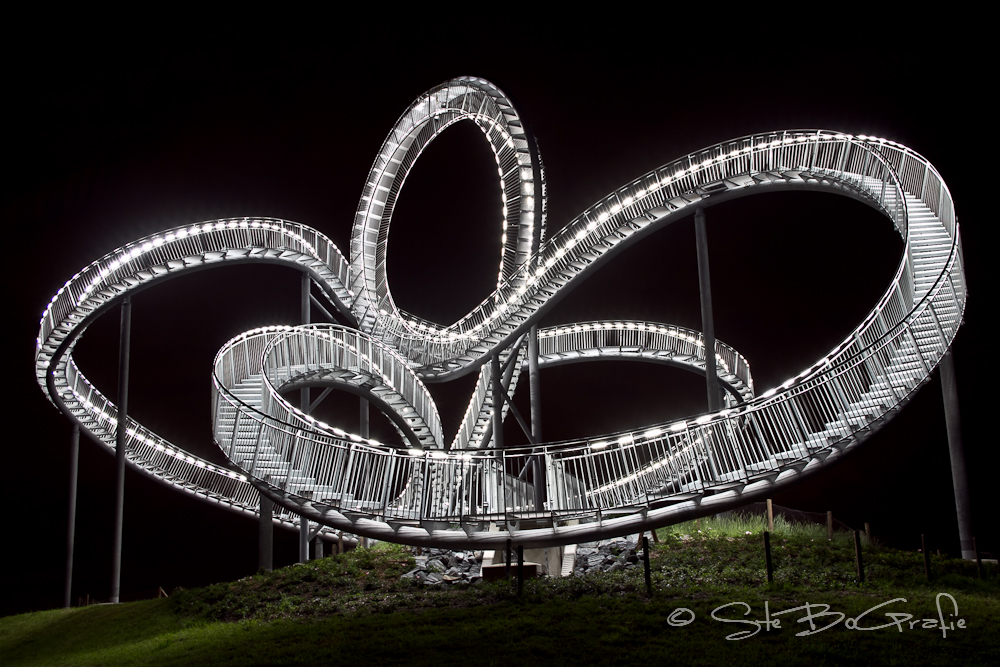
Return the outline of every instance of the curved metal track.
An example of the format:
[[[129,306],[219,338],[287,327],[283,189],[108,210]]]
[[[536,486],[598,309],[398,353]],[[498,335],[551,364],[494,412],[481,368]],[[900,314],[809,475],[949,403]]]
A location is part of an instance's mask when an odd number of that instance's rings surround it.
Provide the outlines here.
[[[542,165],[528,133],[504,94],[482,79],[462,78],[446,82],[417,99],[389,135],[373,166],[355,220],[349,263],[321,232],[287,221],[257,218],[214,221],[153,235],[114,251],[77,274],[57,293],[43,315],[36,350],[36,376],[50,400],[98,441],[113,449],[117,410],[77,369],[71,358],[74,343],[90,322],[129,293],[184,272],[239,262],[278,262],[307,272],[353,328],[328,325],[265,328],[241,335],[225,345],[215,361],[214,434],[234,469],[220,468],[185,452],[129,420],[128,461],[161,481],[242,512],[255,512],[261,491],[286,509],[328,526],[381,539],[456,547],[495,545],[510,537],[525,545],[548,546],[647,529],[750,502],[823,467],[861,443],[896,413],[926,380],[951,343],[964,315],[966,291],[958,226],[950,193],[937,171],[922,156],[890,140],[818,130],[772,132],[720,143],[656,169],[603,198],[543,243],[544,191]],[[587,439],[496,451],[488,448],[490,366],[484,362],[497,353],[506,366],[504,385],[516,383],[523,357],[523,335],[542,315],[594,270],[643,237],[701,208],[737,197],[775,190],[831,190],[860,200],[884,212],[905,240],[905,253],[885,294],[847,339],[797,376],[753,399],[748,365],[737,352],[718,342],[715,352],[732,399],[717,413]],[[498,287],[477,308],[448,327],[424,321],[396,309],[384,275],[390,213],[405,176],[426,145],[449,124],[468,119],[482,128],[495,152],[505,208]],[[704,346],[698,333],[654,323],[613,322],[567,325],[541,332],[541,363],[564,363],[611,356],[704,367]],[[280,390],[307,385],[335,385],[367,397],[389,415],[409,449],[393,448],[318,422],[281,398]],[[425,382],[448,380],[478,369],[480,376],[462,427],[449,446]]]

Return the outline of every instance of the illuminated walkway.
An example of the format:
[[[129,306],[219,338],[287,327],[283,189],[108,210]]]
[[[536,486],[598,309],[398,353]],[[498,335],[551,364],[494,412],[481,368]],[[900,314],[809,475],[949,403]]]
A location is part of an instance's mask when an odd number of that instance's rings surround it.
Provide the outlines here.
[[[424,93],[401,117],[378,153],[355,217],[349,259],[315,229],[283,220],[252,218],[213,221],[166,231],[117,249],[74,275],[53,298],[42,317],[36,351],[36,378],[52,402],[96,440],[114,449],[118,409],[75,368],[72,348],[87,325],[134,291],[192,271],[251,261],[282,264],[306,273],[349,326],[316,324],[249,331],[226,344],[215,359],[214,438],[233,465],[225,469],[193,456],[129,419],[126,455],[133,466],[183,491],[240,512],[257,513],[261,491],[276,501],[284,521],[299,514],[327,526],[385,540],[460,548],[493,548],[509,538],[528,546],[565,544],[636,532],[759,500],[851,451],[891,418],[929,378],[961,325],[966,296],[959,231],[950,193],[933,166],[915,152],[888,140],[826,131],[778,131],[724,142],[664,165],[601,199],[548,239],[545,235],[544,173],[532,140],[504,94],[482,79],[459,78]],[[714,352],[727,399],[723,409],[683,420],[573,441],[498,449],[491,434],[499,387],[510,393],[529,362],[532,327],[589,273],[647,235],[708,206],[742,196],[778,190],[817,190],[848,195],[880,210],[905,239],[905,253],[884,295],[847,339],[797,376],[755,398],[748,365],[739,353],[718,341]],[[394,304],[385,265],[390,218],[402,182],[429,141],[459,120],[477,123],[494,151],[505,208],[497,288],[476,309],[447,327],[402,312]],[[662,323],[609,321],[569,324],[537,332],[539,366],[618,357],[672,364],[705,373],[705,346],[701,334]],[[365,397],[388,415],[406,445],[393,448],[323,424],[282,398],[281,392],[308,386],[339,387]],[[480,375],[462,426],[449,442],[425,382],[445,381],[473,372]]]

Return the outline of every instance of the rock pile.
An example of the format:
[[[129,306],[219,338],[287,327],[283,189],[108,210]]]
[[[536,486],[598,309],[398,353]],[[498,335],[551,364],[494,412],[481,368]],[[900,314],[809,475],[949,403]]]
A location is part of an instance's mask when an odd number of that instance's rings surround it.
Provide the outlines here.
[[[615,572],[631,569],[640,565],[636,542],[625,537],[618,537],[608,540],[581,543],[577,546],[575,563],[573,572],[574,576],[581,576],[597,572]]]
[[[402,576],[401,579],[413,579],[428,586],[474,584],[481,581],[481,574],[483,551],[454,551],[432,548],[423,550],[422,555],[415,555],[416,567]]]

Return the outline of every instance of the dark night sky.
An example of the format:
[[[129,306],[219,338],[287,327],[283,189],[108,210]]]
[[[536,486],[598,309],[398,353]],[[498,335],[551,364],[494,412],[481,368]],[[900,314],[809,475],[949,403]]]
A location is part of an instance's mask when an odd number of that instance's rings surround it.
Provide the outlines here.
[[[330,236],[345,253],[357,200],[374,155],[398,116],[419,93],[449,78],[467,73],[489,79],[510,95],[537,136],[548,176],[550,233],[621,184],[690,151],[752,132],[791,128],[820,128],[890,137],[924,154],[940,169],[954,196],[962,226],[971,297],[955,349],[976,525],[982,549],[1000,553],[990,484],[985,395],[974,357],[985,338],[985,308],[994,294],[986,269],[983,193],[976,191],[976,147],[958,136],[951,120],[981,106],[974,90],[958,85],[920,91],[913,72],[878,78],[835,59],[729,55],[680,65],[661,51],[623,55],[609,45],[592,51],[525,53],[522,58],[480,59],[396,52],[403,65],[343,49],[144,51],[126,57],[114,49],[75,51],[58,66],[8,67],[8,83],[17,107],[8,138],[1,213],[14,238],[5,271],[14,301],[6,356],[14,410],[6,421],[4,477],[9,493],[3,571],[24,574],[5,587],[0,614],[55,606],[61,600],[70,428],[33,381],[32,354],[40,311],[63,282],[92,260],[133,239],[177,225],[230,216],[267,215],[309,224]],[[708,209],[716,334],[749,358],[759,393],[800,371],[839,342],[875,304],[896,268],[903,245],[888,221],[856,202],[829,194],[766,194]],[[298,274],[280,267],[227,267],[173,280],[134,297],[131,412],[142,422],[180,445],[211,456],[209,388],[211,359],[227,338],[258,325],[296,322]],[[478,303],[493,287],[498,253],[499,194],[489,148],[473,126],[458,125],[432,145],[407,182],[394,218],[389,253],[391,286],[401,307],[428,318],[452,321]],[[877,534],[905,548],[918,548],[920,532],[952,554],[958,547],[939,382],[935,378],[894,421],[845,462],[774,498],[781,505],[833,513],[855,527],[868,520]],[[129,472],[127,477],[123,596],[244,576],[256,568],[256,525]],[[703,411],[703,381],[679,371],[636,364],[600,363],[547,370],[542,376],[545,439],[575,438]],[[692,221],[660,231],[593,276],[546,317],[546,325],[602,318],[644,319],[701,329]],[[108,596],[113,457],[86,439],[82,440],[74,595]],[[90,328],[76,349],[79,365],[104,393],[115,394],[117,315],[107,315]],[[432,387],[450,437],[466,405],[471,378]],[[963,54],[929,53],[933,81],[949,81]],[[295,561],[295,536],[289,533],[276,546],[275,565]],[[328,405],[355,414],[353,401]],[[506,439],[519,436],[512,419]]]

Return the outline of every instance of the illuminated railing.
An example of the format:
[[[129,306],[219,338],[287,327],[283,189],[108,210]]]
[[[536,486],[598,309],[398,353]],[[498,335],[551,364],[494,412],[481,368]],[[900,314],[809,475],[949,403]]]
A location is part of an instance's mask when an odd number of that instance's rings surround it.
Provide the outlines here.
[[[248,481],[246,476],[193,455],[173,445],[130,418],[126,430],[127,459],[143,471],[174,486],[181,487],[204,499],[239,512],[254,513],[259,503],[258,492]],[[116,406],[87,381],[71,360],[66,366],[65,383],[58,388],[58,397],[80,424],[112,450],[115,446],[118,412]]]
[[[914,233],[908,237],[907,253],[887,293],[849,339],[798,377],[748,403],[710,415],[582,441],[489,452],[405,452],[342,442],[324,443],[332,450],[309,469],[318,473],[327,462],[339,461],[330,491],[341,511],[361,513],[388,521],[405,519],[459,524],[495,519],[515,524],[520,516],[590,514],[633,508],[649,509],[680,495],[743,488],[757,481],[809,468],[855,444],[899,407],[927,377],[950,343],[961,320],[965,299],[957,234],[947,239],[949,258],[930,283],[914,280],[916,268],[927,262],[922,250],[913,246]],[[886,143],[822,133],[802,135],[790,133],[763,145],[773,179],[748,177],[745,188],[800,181],[802,186],[845,188],[881,208],[903,232],[909,216],[945,214],[938,229],[955,230],[948,193],[929,165],[907,150]],[[590,323],[551,329],[540,336],[543,355],[548,343],[554,351],[561,335],[565,346],[600,345],[606,330]],[[629,335],[649,337],[650,330],[614,325],[617,345],[629,345]],[[671,340],[697,350],[698,333],[675,331]],[[838,172],[819,162],[825,154],[828,161],[860,168],[860,173]],[[396,481],[375,498],[372,474]],[[734,351],[724,360],[723,368],[746,368],[745,361]],[[902,191],[899,182],[919,182],[924,199]],[[545,460],[545,480],[538,478],[530,462],[539,456]],[[545,482],[545,505],[538,504],[534,486]],[[779,153],[788,147],[797,161],[782,165]],[[725,177],[725,172],[713,173],[711,164],[700,166],[710,177]],[[558,290],[541,281],[552,269],[540,273],[540,290]],[[413,337],[426,350],[434,340]],[[590,340],[568,342],[573,335]],[[584,235],[579,246],[589,249]],[[550,240],[550,246],[569,232]]]
[[[539,330],[539,355],[543,362],[556,363],[570,354],[582,351],[600,352],[600,358],[607,358],[613,354],[617,358],[661,358],[666,362],[703,370],[705,362],[705,346],[703,333],[677,326],[641,321],[618,321],[585,322]],[[749,400],[753,395],[753,382],[748,362],[740,353],[722,341],[716,340],[715,352],[718,376],[741,401]]]
[[[127,428],[129,461],[164,482],[241,511],[254,511],[258,490],[278,498],[286,518],[294,511],[331,526],[377,537],[427,543],[490,543],[503,538],[484,530],[484,522],[497,522],[537,544],[579,541],[580,537],[625,532],[747,501],[839,457],[882,425],[929,377],[961,325],[967,294],[959,233],[951,195],[936,170],[919,155],[889,140],[815,130],[765,133],[719,144],[647,173],[586,210],[531,254],[542,232],[544,205],[539,165],[506,97],[485,81],[461,78],[423,95],[400,120],[376,161],[356,218],[350,266],[325,235],[300,224],[261,218],[222,220],[170,230],[116,250],[77,274],[57,293],[43,314],[36,351],[36,377],[49,398],[99,441],[113,449],[117,410],[78,372],[71,355],[75,340],[92,319],[130,292],[181,272],[234,262],[280,262],[308,272],[341,312],[357,318],[361,332],[333,326],[271,327],[235,338],[216,356],[213,419],[216,441],[239,471],[227,470],[181,451],[130,420]],[[488,391],[490,372],[484,366],[460,433],[446,452],[436,408],[421,380],[451,378],[479,367],[493,354],[516,355],[508,382],[515,383],[524,355],[517,338],[580,280],[631,243],[689,213],[688,209],[767,190],[796,188],[846,193],[883,211],[906,240],[906,252],[886,292],[862,323],[837,347],[797,376],[753,399],[749,365],[735,350],[716,343],[722,376],[746,400],[715,413],[598,437],[500,450],[468,449],[483,444],[485,418],[494,407]],[[387,226],[402,177],[440,130],[464,118],[478,122],[495,151],[506,207],[499,289],[449,328],[414,318],[395,309],[383,272]],[[283,399],[280,392],[310,383],[358,383],[395,423],[408,447],[390,447],[318,422]],[[612,322],[569,325],[541,332],[542,356],[570,350],[618,348],[622,356],[646,346],[687,355],[704,364],[700,333],[651,323]]]
[[[680,421],[583,441],[492,452],[405,452],[342,439],[329,439],[261,421],[262,428],[273,430],[281,451],[308,451],[311,458],[291,456],[304,475],[315,478],[315,485],[337,509],[390,519],[464,523],[493,520],[514,521],[541,512],[554,515],[654,505],[672,494],[710,491],[714,488],[752,483],[801,462],[817,461],[845,448],[909,397],[947,348],[961,317],[960,304],[942,281],[892,333],[844,361],[769,393],[747,405],[688,421]],[[532,486],[538,483],[528,462],[539,454],[547,460],[546,506],[537,507]],[[958,254],[954,254],[944,272],[950,273]],[[386,479],[384,486],[372,481]]]
[[[354,297],[345,286],[350,283],[348,262],[333,243],[318,231],[302,224],[277,219],[248,217],[219,220],[179,227],[145,237],[111,252],[74,275],[54,296],[43,312],[37,344],[36,366],[41,373],[65,334],[75,329],[93,313],[133,289],[163,277],[226,262],[267,262],[296,264],[310,273],[333,302],[349,306]]]
[[[388,230],[397,196],[410,170],[428,144],[445,129],[456,122],[471,121],[483,132],[495,157],[502,202],[502,217],[498,285],[508,281],[529,258],[544,229],[544,175],[540,160],[532,158],[531,139],[506,95],[490,82],[474,77],[459,77],[435,87],[418,97],[401,116],[382,145],[366,180],[351,236],[352,288],[356,296],[354,311],[361,328],[398,348],[405,356],[425,338],[432,338],[439,329],[438,325],[399,312],[391,296],[385,267]],[[407,331],[415,335],[402,345],[397,344]]]
[[[508,339],[525,328],[560,290],[586,272],[587,267],[605,255],[612,256],[638,238],[688,213],[687,207],[713,203],[712,197],[750,193],[754,186],[809,187],[822,186],[848,192],[873,204],[887,214],[901,233],[905,234],[905,204],[895,173],[896,165],[906,168],[909,181],[929,179],[942,183],[925,160],[900,145],[873,138],[822,131],[789,131],[749,136],[717,145],[663,166],[630,183],[585,211],[546,242],[536,258],[524,263],[475,309],[448,328],[392,315],[390,311],[383,312],[373,333],[394,344],[405,357],[426,368],[423,373],[438,375],[467,371],[471,360],[481,364],[489,348],[480,341]]]
[[[444,437],[437,408],[425,386],[397,353],[358,331],[336,326],[319,324],[302,327],[268,327],[244,333],[228,342],[220,351],[215,360],[215,386],[239,402],[232,390],[251,378],[263,379],[253,410],[297,429],[326,431],[335,435],[344,435],[343,431],[325,425],[281,398],[280,392],[309,383],[352,385],[358,390],[362,390],[384,410],[395,418],[397,428],[408,437],[414,447],[440,448]]]
[[[117,409],[78,371],[71,354],[76,339],[94,317],[132,291],[173,275],[227,263],[264,262],[290,265],[309,273],[333,303],[342,303],[346,312],[352,297],[345,286],[349,281],[349,266],[330,239],[308,226],[282,220],[246,217],[188,225],[149,236],[111,252],[76,274],[59,290],[44,310],[36,343],[36,378],[53,403],[60,405],[98,441],[114,450]],[[255,512],[258,501],[257,490],[241,475],[220,468],[169,443],[130,419],[127,429],[128,460],[147,473],[178,488],[242,511]],[[242,479],[234,484],[232,474]]]
[[[476,385],[473,391],[461,424],[449,449],[456,450],[477,449],[490,445],[489,440],[492,434],[492,416],[493,406],[492,383],[492,368],[490,364],[485,364],[480,367]],[[522,363],[526,358],[527,344],[523,342],[509,347],[500,354],[501,366],[505,368],[512,354],[517,354],[517,359],[508,377],[502,374],[501,381],[504,391],[511,395],[516,391]],[[509,412],[509,404],[504,401],[501,407],[503,420]]]

